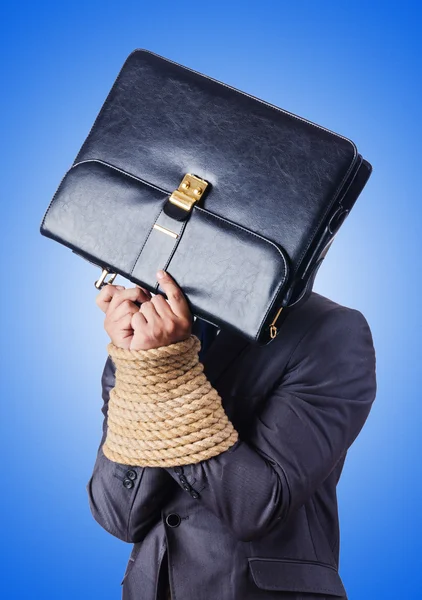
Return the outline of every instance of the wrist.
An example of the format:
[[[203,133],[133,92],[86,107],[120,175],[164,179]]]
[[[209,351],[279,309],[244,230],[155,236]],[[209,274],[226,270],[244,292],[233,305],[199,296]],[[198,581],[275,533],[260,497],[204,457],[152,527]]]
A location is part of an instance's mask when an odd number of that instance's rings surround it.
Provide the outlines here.
[[[199,359],[200,340],[193,333],[187,339],[165,346],[144,350],[121,349],[111,342],[106,347],[116,366],[116,385],[110,392],[108,433],[103,448],[104,454],[112,460],[126,464],[144,466],[173,466],[194,463],[215,456],[233,445],[238,440],[238,434],[226,415],[218,392],[213,388],[203,372],[203,366]]]
[[[198,337],[191,333],[188,338],[170,344],[148,349],[141,349],[137,350],[128,348],[122,348],[114,344],[112,341],[107,344],[107,352],[113,359],[120,360],[125,362],[130,361],[139,365],[148,364],[152,361],[160,362],[160,359],[172,361],[172,357],[176,357],[174,362],[181,362],[182,357],[186,360],[191,359],[194,355],[199,353],[201,343]]]

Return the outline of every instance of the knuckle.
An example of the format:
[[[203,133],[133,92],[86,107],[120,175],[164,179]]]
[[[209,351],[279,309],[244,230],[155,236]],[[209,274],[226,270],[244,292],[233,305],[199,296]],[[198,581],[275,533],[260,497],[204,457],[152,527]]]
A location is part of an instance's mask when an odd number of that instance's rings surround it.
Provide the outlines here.
[[[165,300],[161,294],[158,294],[153,297],[152,296],[151,302],[154,304],[160,303]]]
[[[162,337],[163,333],[163,328],[160,326],[154,325],[152,328],[152,337],[154,338],[158,338]]]
[[[176,333],[178,328],[175,322],[171,320],[166,325],[166,329],[168,334],[172,335]]]

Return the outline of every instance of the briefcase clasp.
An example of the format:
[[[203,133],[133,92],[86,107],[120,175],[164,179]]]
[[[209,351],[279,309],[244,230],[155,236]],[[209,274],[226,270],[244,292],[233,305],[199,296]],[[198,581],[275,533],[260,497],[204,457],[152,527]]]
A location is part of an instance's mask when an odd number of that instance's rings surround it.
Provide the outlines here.
[[[98,280],[94,282],[95,287],[98,289],[102,289],[103,286],[107,284],[111,284],[113,282],[117,275],[117,273],[112,273],[106,269],[104,268]],[[110,275],[110,277],[107,282],[106,279],[107,275]]]
[[[208,185],[208,182],[194,175],[187,173],[183,178],[177,190],[173,191],[169,199],[172,203],[186,211],[191,211],[194,205],[203,195]]]

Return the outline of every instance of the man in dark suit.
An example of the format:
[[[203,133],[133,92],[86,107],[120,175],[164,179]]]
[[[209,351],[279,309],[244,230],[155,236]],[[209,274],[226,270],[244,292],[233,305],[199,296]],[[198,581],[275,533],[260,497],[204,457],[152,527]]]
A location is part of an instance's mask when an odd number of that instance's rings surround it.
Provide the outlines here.
[[[106,438],[109,394],[115,383],[115,367],[110,356],[106,359],[102,376],[103,433],[92,475],[87,485],[90,507],[94,518],[106,531],[133,546],[122,583],[122,600],[164,600],[170,596],[176,600],[315,600],[325,598],[348,599],[338,570],[340,540],[336,490],[348,450],[365,423],[376,395],[376,357],[370,328],[362,313],[313,292],[299,307],[288,312],[280,332],[267,346],[259,346],[226,329],[212,331],[212,326],[196,318],[191,329],[167,336],[164,323],[160,322],[161,338],[146,347],[160,347],[194,332],[203,342],[201,359],[206,376],[221,397],[225,412],[239,434],[239,439],[227,450],[209,459],[182,466],[160,468],[132,466],[111,461],[103,453],[102,446]],[[106,285],[96,301],[106,314],[106,330],[117,345],[119,334],[127,337],[131,319],[146,304],[163,302],[139,287],[119,290],[118,286]],[[160,284],[176,314],[185,314],[187,305],[171,277],[166,273]],[[151,326],[156,318],[150,305],[147,312]],[[140,309],[134,302],[138,300],[142,302]]]

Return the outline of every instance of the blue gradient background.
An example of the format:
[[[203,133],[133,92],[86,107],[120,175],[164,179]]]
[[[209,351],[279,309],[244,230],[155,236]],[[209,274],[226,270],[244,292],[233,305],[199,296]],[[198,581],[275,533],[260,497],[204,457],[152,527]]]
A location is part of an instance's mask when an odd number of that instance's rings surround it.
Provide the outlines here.
[[[91,474],[102,430],[100,377],[108,339],[103,328],[103,316],[95,304],[97,270],[64,247],[40,235],[40,221],[65,171],[70,167],[125,58],[135,48],[149,49],[282,107],[353,139],[374,168],[372,177],[320,268],[314,290],[363,312],[371,326],[377,353],[378,395],[365,428],[351,448],[338,489],[341,530],[340,572],[351,600],[417,598],[420,592],[421,544],[421,439],[420,370],[421,138],[421,15],[417,3],[345,2],[263,2],[133,2],[49,2],[5,4],[1,10],[1,178],[2,368],[0,438],[2,462],[1,515],[2,519],[1,598],[88,599],[116,600],[121,594],[120,584],[131,547],[106,533],[91,517],[85,485]]]

